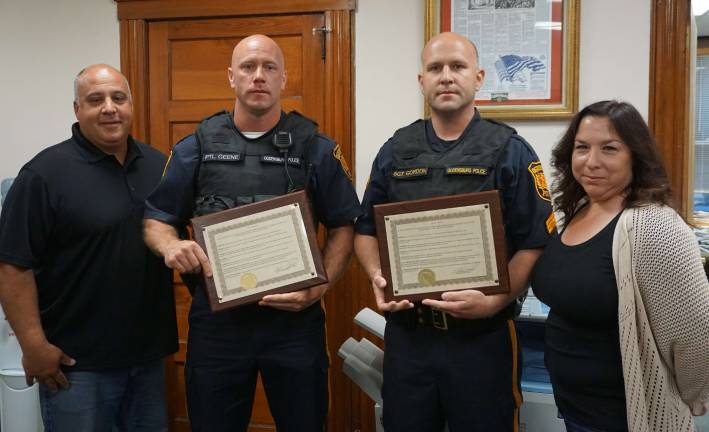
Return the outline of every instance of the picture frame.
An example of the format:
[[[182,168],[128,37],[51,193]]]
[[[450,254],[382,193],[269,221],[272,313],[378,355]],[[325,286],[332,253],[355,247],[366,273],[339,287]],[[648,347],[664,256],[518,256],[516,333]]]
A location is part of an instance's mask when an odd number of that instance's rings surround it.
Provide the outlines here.
[[[474,42],[478,48],[480,67],[486,71],[485,82],[476,96],[476,106],[485,117],[506,120],[567,119],[578,111],[579,31],[580,0],[425,0],[425,44],[438,32],[453,31],[463,34]],[[425,113],[428,118],[430,108],[425,103]]]

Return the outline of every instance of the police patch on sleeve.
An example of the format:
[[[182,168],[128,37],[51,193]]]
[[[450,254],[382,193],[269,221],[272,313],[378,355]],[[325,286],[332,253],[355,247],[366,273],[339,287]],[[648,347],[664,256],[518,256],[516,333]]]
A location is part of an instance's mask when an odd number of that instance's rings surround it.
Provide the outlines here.
[[[553,210],[548,217],[545,222],[547,233],[550,234],[554,231],[556,230],[556,221],[555,216]]]
[[[336,144],[333,150],[333,157],[339,161],[342,168],[345,173],[351,182],[352,180],[352,175],[347,163],[345,159],[339,144]]]
[[[550,194],[545,177],[543,171],[542,165],[540,161],[536,161],[529,164],[528,169],[533,178],[536,191],[540,198],[547,201],[551,202]]]

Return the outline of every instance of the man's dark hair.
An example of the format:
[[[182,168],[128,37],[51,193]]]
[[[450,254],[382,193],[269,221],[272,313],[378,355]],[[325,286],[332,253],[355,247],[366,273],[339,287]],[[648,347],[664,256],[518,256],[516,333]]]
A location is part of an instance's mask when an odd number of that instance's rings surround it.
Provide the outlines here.
[[[607,100],[594,103],[584,108],[573,117],[567,130],[559,142],[552,151],[551,165],[554,169],[555,178],[553,190],[555,208],[563,213],[564,223],[568,222],[586,196],[585,191],[573,176],[571,162],[576,137],[581,121],[588,116],[607,118],[617,134],[631,151],[632,177],[624,204],[626,208],[650,203],[671,205],[671,191],[668,178],[661,159],[654,139],[645,121],[635,107],[629,103],[612,100]]]

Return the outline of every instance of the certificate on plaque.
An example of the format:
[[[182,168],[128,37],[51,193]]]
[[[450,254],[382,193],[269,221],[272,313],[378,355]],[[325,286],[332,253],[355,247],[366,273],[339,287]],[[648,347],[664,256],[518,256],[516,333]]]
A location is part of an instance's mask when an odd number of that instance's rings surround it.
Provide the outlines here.
[[[510,292],[504,231],[499,195],[497,190],[418,200],[399,202],[374,206],[375,217],[382,272],[387,281],[385,296],[387,301],[416,300],[427,298],[440,299],[442,292],[457,290],[476,289],[488,294]]]
[[[195,240],[207,253],[214,275],[204,279],[207,293],[212,311],[222,310],[257,301],[267,294],[282,293],[311,287],[328,281],[317,242],[315,227],[306,193],[302,191],[191,219]]]

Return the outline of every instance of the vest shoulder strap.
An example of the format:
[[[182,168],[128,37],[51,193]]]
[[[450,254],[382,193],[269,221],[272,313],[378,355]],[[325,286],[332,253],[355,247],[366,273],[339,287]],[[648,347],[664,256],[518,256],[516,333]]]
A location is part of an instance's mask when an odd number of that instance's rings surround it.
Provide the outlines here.
[[[426,139],[425,120],[419,119],[411,124],[396,131],[393,137],[393,150],[395,158],[406,157],[412,157],[422,153],[430,151],[430,146]],[[493,120],[489,120],[481,118],[473,130],[468,133],[473,132],[475,136],[475,141],[480,142],[499,142],[506,143],[512,134],[516,133],[515,129],[503,123]]]
[[[504,123],[490,119],[482,119],[481,117],[477,126],[476,135],[480,140],[484,140],[497,139],[501,141],[506,142],[512,135],[516,133],[515,129]]]
[[[233,133],[232,128],[233,122],[231,113],[227,111],[222,111],[206,118],[197,126],[196,133],[196,137],[200,147],[200,157],[204,151],[210,152],[213,151],[229,151],[230,149],[228,145],[232,140]],[[243,151],[243,149],[235,149],[231,148],[231,151]]]
[[[430,150],[430,146],[426,141],[425,120],[419,119],[409,125],[399,129],[395,132],[392,138],[393,144],[394,157],[411,157]]]
[[[281,130],[285,130],[291,133],[294,142],[310,142],[312,138],[318,131],[318,125],[317,123],[294,110],[286,114]]]

